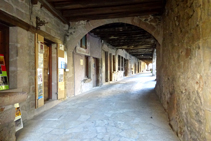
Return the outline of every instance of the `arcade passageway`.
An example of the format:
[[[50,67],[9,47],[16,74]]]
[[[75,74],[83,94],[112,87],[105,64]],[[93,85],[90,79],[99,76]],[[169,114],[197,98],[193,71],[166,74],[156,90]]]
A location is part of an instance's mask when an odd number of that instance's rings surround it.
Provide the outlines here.
[[[16,141],[16,136],[18,141],[67,140],[92,140],[107,140],[166,141],[172,141],[177,140],[176,136],[182,141],[211,141],[211,35],[211,0],[87,0],[0,0],[0,141]],[[150,70],[151,74],[142,73]]]
[[[171,129],[169,125],[167,115],[162,106],[154,90],[154,87],[156,82],[151,73],[143,73],[128,77],[123,79],[123,80],[97,88],[91,91],[67,100],[63,102],[51,109],[35,117],[27,122],[25,128],[17,132],[17,141],[94,141],[178,141],[176,134]]]

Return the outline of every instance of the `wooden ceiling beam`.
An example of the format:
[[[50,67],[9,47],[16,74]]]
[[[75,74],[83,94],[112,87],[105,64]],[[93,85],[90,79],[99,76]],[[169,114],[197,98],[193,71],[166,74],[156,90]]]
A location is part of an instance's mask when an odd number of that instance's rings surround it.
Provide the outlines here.
[[[106,14],[119,13],[124,12],[126,15],[126,12],[133,12],[131,11],[137,12],[141,12],[148,11],[156,9],[159,11],[162,9],[162,5],[161,5],[158,3],[144,3],[142,4],[130,5],[118,6],[108,7],[92,8],[81,9],[67,10],[63,10],[62,15],[65,17],[79,16],[83,15],[83,16],[87,15],[91,15],[93,16],[99,14]]]
[[[61,9],[59,10],[68,9],[77,9],[82,8],[105,7],[111,6],[128,5],[134,4],[147,3],[151,2],[149,3],[159,2],[162,6],[163,4],[163,0],[128,0],[99,0],[91,0],[88,2],[85,0],[72,1],[64,0],[48,0],[48,2],[54,3],[56,9]]]
[[[136,54],[134,54],[127,52],[130,54],[134,56],[153,56],[153,53],[149,52],[148,53],[144,53],[140,52]]]
[[[121,31],[115,30],[106,30],[108,31],[104,30],[100,30],[100,31],[95,32],[97,31],[90,31],[95,34],[106,35],[104,34],[109,35],[122,34],[126,34],[130,33],[138,35],[139,34],[145,34],[152,35],[146,32],[147,31],[135,30],[125,30]]]
[[[130,13],[131,12],[124,13],[120,13],[104,14],[92,15],[86,15],[76,16],[72,16],[66,17],[67,20],[71,22],[74,22],[84,20],[94,20],[105,19],[120,18],[127,17],[142,16],[148,15],[159,14],[161,13],[161,10],[159,9],[154,9],[156,10],[144,11],[139,11],[138,13],[138,11]]]
[[[136,40],[149,39],[153,40],[154,38],[151,36],[146,36],[142,34],[135,35],[129,34],[123,34],[125,35],[118,34],[120,35],[117,34],[113,35],[99,35],[97,36],[104,40],[106,39],[107,40],[113,41],[112,40],[116,41],[117,39],[120,40],[134,40],[132,39]]]

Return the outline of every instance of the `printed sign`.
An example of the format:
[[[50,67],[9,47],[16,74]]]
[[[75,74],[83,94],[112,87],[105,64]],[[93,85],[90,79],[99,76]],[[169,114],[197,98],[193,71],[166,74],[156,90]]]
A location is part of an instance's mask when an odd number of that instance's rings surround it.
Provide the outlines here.
[[[39,49],[39,53],[44,54],[44,44],[43,43],[39,41],[39,45],[38,43],[39,48],[37,49]]]
[[[59,82],[63,82],[64,80],[63,81],[64,76],[64,72],[63,69],[59,69]]]
[[[2,67],[0,65],[0,74],[2,74]]]
[[[58,63],[59,61],[58,66],[58,68],[61,69],[65,69],[66,63],[65,62],[65,58],[63,58],[59,57]]]
[[[9,89],[9,86],[7,74],[5,63],[4,56],[3,54],[0,54],[0,90],[4,90]]]

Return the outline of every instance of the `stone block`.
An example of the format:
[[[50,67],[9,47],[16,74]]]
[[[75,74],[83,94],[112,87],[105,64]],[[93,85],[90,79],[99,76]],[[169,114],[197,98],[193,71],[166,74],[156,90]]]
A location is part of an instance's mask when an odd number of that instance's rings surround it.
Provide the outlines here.
[[[16,132],[15,129],[15,123],[13,122],[8,123],[3,125],[0,125],[0,137],[1,141],[15,141],[16,140],[15,133]]]
[[[0,106],[14,105],[15,103],[19,103],[25,101],[27,97],[27,93],[23,92],[9,92],[3,91],[1,92],[0,93]]]
[[[0,9],[4,11],[13,15],[15,10],[13,6],[9,1],[1,0],[0,3]]]
[[[15,108],[13,107],[8,109],[7,109],[0,112],[0,125],[6,124],[10,122],[13,122],[15,118]]]

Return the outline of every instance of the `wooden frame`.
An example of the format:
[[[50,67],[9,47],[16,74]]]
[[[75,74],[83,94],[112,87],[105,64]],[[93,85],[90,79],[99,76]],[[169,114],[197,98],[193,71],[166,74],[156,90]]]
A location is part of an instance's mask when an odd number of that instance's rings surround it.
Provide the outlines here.
[[[0,23],[0,32],[1,32],[3,36],[0,35],[0,54],[4,54],[5,63],[6,67],[8,80],[9,80],[9,27],[7,25]],[[2,38],[2,42],[1,40]],[[2,47],[1,45],[2,43]]]
[[[64,69],[60,69],[58,65],[59,64],[58,60],[59,62],[59,57],[62,58],[64,58],[64,50],[60,50],[59,45],[58,43],[57,46],[57,61],[58,59],[57,64],[57,71],[58,69],[57,74],[58,78],[57,76],[58,88],[58,99],[64,99],[65,97],[65,87],[64,84],[65,86],[64,79]],[[60,72],[63,73],[63,82],[59,82],[59,76],[60,78],[59,74]]]
[[[50,44],[49,49],[49,74],[48,87],[48,98],[51,99],[52,99],[52,47]]]
[[[39,60],[38,56],[39,48],[39,41],[43,43],[44,45],[44,37],[40,35],[36,34],[35,35],[35,64],[36,68],[35,83],[35,89],[36,87],[35,92],[35,101],[36,99],[35,103],[36,103],[35,107],[38,108],[44,105],[44,83],[42,86],[43,98],[39,98],[38,89],[38,70],[39,66],[38,62]],[[44,70],[45,69],[42,69],[42,82],[44,79],[43,80],[44,76],[43,78]]]
[[[87,35],[83,36],[83,37],[80,41],[80,47],[86,49],[87,49]],[[83,39],[84,41],[84,46],[83,43]]]

